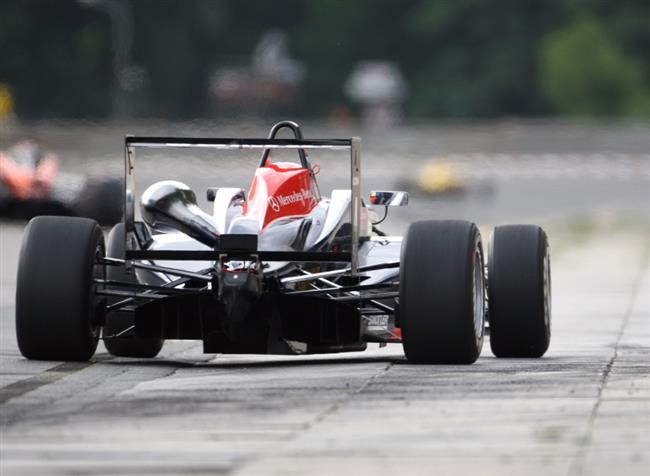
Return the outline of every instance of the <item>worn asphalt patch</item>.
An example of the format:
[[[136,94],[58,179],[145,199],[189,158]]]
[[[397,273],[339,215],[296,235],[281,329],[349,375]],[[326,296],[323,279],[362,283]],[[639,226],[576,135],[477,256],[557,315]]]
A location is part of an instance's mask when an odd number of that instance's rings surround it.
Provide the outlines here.
[[[38,388],[55,382],[71,374],[89,367],[94,362],[65,362],[34,376],[10,384],[0,389],[0,405],[5,403],[11,399],[25,395],[25,394]]]

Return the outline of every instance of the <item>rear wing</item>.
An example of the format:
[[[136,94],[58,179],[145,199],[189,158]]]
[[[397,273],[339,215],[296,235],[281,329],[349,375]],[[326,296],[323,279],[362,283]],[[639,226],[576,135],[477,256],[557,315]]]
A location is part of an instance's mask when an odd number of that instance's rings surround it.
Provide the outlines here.
[[[126,265],[135,260],[196,260],[217,261],[226,254],[235,259],[253,255],[261,261],[332,262],[350,262],[350,274],[357,274],[359,264],[358,257],[360,224],[361,191],[360,187],[361,163],[361,140],[357,137],[346,139],[261,139],[213,138],[160,137],[125,136],[124,174],[124,206]],[[285,252],[275,251],[233,252],[233,250],[195,251],[173,251],[137,250],[134,245],[136,241],[135,230],[135,186],[134,167],[137,148],[205,148],[221,150],[240,149],[257,149],[262,150],[285,149],[295,149],[302,151],[312,149],[322,149],[350,151],[350,188],[351,192],[350,213],[352,227],[350,252]]]

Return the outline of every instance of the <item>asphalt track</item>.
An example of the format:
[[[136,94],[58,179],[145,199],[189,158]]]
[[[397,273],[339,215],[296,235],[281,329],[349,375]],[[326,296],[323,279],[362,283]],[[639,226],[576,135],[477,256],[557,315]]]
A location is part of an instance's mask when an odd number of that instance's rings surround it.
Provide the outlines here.
[[[420,198],[387,228],[399,233],[409,221],[430,214],[453,214],[478,220],[487,239],[490,224],[513,220],[539,221],[550,234],[553,272],[553,336],[550,350],[543,359],[495,359],[486,343],[481,358],[472,366],[409,366],[397,344],[360,353],[296,357],[203,355],[197,342],[167,342],[159,358],[148,360],[113,358],[101,346],[90,363],[33,362],[22,359],[16,347],[13,322],[16,260],[24,223],[0,222],[0,474],[192,474],[279,475],[333,474],[642,475],[650,465],[650,234],[648,178],[635,173],[621,181],[596,178],[495,177],[495,199],[472,194],[436,201]],[[498,215],[491,214],[495,201],[500,204]]]

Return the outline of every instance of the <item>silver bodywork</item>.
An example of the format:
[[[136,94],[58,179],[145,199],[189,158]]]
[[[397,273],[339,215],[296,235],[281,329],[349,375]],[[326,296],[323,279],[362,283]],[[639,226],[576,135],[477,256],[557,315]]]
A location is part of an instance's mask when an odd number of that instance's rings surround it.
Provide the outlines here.
[[[360,219],[361,213],[360,180],[361,168],[360,139],[337,140],[223,139],[207,139],[132,137],[128,136],[125,140],[125,247],[127,254],[127,268],[129,264],[129,251],[137,249],[137,241],[135,233],[135,182],[133,174],[136,148],[182,148],[193,147],[223,149],[257,149],[265,151],[273,149],[296,149],[303,153],[307,149],[349,150],[350,154],[351,174],[350,190],[333,192],[331,201],[321,201],[308,217],[284,218],[276,224],[272,223],[262,234],[254,222],[240,213],[244,192],[240,189],[226,189],[220,194],[218,190],[210,223],[206,221],[203,210],[194,208],[197,202],[192,203],[191,194],[179,183],[176,190],[171,190],[168,183],[156,184],[143,195],[144,218],[148,217],[154,230],[157,221],[161,222],[163,230],[170,224],[169,219],[161,220],[152,213],[156,203],[168,202],[166,206],[171,208],[165,195],[157,193],[164,188],[184,205],[176,208],[184,210],[175,215],[176,228],[190,235],[209,247],[213,245],[208,236],[212,227],[215,233],[239,233],[259,235],[259,250],[271,249],[275,250],[300,251],[290,247],[290,240],[303,220],[310,219],[312,223],[302,250],[316,249],[332,237],[345,217],[349,216],[351,227],[350,256],[350,269],[352,274],[356,274],[359,263],[359,240],[362,235]],[[203,249],[199,245],[181,244],[183,238],[156,240],[148,249],[154,251],[177,245]],[[282,268],[282,263],[277,263],[272,267],[276,270]],[[164,214],[169,218],[166,208]]]
[[[245,194],[242,188],[225,188],[216,190],[212,217],[201,211],[198,215],[202,220],[209,221],[208,225],[220,234],[237,233],[259,234],[259,249],[269,251],[295,251],[314,250],[330,242],[342,225],[350,223],[349,212],[351,196],[351,190],[333,190],[331,198],[323,199],[307,216],[285,217],[272,223],[264,230],[260,232],[258,222],[242,215],[242,207]],[[142,214],[148,225],[161,233],[153,235],[149,249],[158,251],[171,250],[200,251],[210,251],[211,247],[171,227],[164,222],[154,220],[147,208],[152,194],[148,189],[143,195],[141,202]],[[359,250],[359,266],[399,259],[401,237],[370,237],[371,225],[367,219],[367,214],[362,214],[366,218],[361,223],[360,236],[364,238]],[[170,261],[154,261],[157,266],[174,267],[194,272],[198,272],[214,265],[214,262],[196,261],[185,261],[181,263]],[[291,248],[301,224],[309,220],[311,224],[302,250]],[[283,273],[291,271],[293,267],[291,262],[270,262],[264,270],[264,274]],[[393,269],[375,271],[371,273],[372,282],[379,282],[396,275],[397,271]],[[137,270],[138,275],[144,283],[161,278],[168,282],[175,278],[158,273],[153,278],[149,271]]]
[[[126,137],[125,145],[125,260],[108,258],[105,262],[135,271],[141,291],[102,290],[106,296],[129,296],[112,306],[111,310],[137,303],[141,332],[162,316],[169,325],[164,335],[176,338],[183,327],[183,338],[197,338],[176,312],[189,299],[192,311],[199,313],[187,322],[199,322],[205,351],[223,351],[224,339],[247,353],[246,343],[259,345],[258,336],[265,333],[275,336],[264,345],[265,351],[283,353],[299,344],[308,352],[364,350],[367,342],[398,342],[400,338],[391,331],[395,325],[397,289],[402,237],[385,237],[370,219],[375,214],[365,206],[360,196],[361,174],[360,139],[303,140],[297,124],[285,121],[272,127],[269,139],[207,139]],[[144,224],[135,222],[136,199],[133,173],[137,147],[207,147],[217,149],[259,149],[263,151],[259,167],[265,167],[269,149],[279,148],[298,149],[301,168],[311,170],[305,150],[323,148],[350,152],[350,188],[332,190],[330,198],[321,198],[307,214],[281,216],[262,226],[258,217],[246,213],[246,191],[241,188],[208,188],[208,200],[213,202],[211,213],[201,209],[192,190],[181,182],[167,181],[155,183],[146,190],[139,201]],[[409,199],[405,192],[378,192],[382,207],[405,205]],[[292,128],[296,139],[286,140],[274,139],[275,135],[282,126]],[[273,207],[275,195],[269,195],[267,206]],[[282,336],[283,348],[277,348],[277,336]],[[208,318],[199,306],[208,306]],[[314,317],[303,321],[304,314]]]

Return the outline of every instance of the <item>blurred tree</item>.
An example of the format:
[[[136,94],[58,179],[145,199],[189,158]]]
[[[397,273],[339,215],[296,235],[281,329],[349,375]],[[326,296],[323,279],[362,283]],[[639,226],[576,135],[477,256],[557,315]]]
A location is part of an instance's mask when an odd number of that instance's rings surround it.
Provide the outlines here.
[[[519,0],[501,0],[498,4],[476,0],[464,0],[451,2],[425,0],[418,3],[405,20],[406,31],[413,37],[406,73],[413,81],[409,111],[418,116],[485,117],[507,114],[516,115],[539,114],[546,110],[538,94],[537,79],[537,48],[541,35],[560,19],[562,11],[557,1]]]
[[[206,81],[214,61],[216,52],[222,51],[219,40],[220,34],[226,27],[224,20],[225,13],[221,2],[208,2],[196,0],[178,1],[162,0],[144,0],[133,3],[136,28],[134,59],[147,70],[150,81],[151,108],[149,114],[154,116],[183,118],[200,115],[204,112]]]
[[[366,59],[394,59],[397,55],[391,47],[398,37],[397,28],[388,27],[391,23],[390,18],[394,21],[400,17],[401,2],[378,0],[370,3],[366,0],[350,2],[343,0],[321,0],[313,2],[306,2],[302,21],[296,27],[291,36],[290,47],[295,51],[296,55],[306,66],[308,75],[304,93],[305,106],[313,111],[321,114],[326,113],[334,107],[346,103],[343,85],[358,61]],[[405,0],[405,6],[414,2]]]
[[[599,21],[594,16],[583,16],[562,30],[553,33],[544,39],[542,54],[542,82],[543,90],[552,106],[560,113],[576,115],[613,115],[650,114],[650,91],[644,81],[641,65],[625,56],[620,48],[609,36]]]
[[[11,86],[14,96],[17,114],[22,117],[62,116],[69,117],[106,116],[110,111],[110,87],[111,69],[110,40],[107,27],[107,20],[102,14],[86,9],[71,1],[23,0],[0,2],[0,82],[6,82]]]
[[[342,87],[359,60],[395,61],[410,86],[406,113],[412,117],[489,117],[556,113],[609,114],[649,113],[645,103],[650,83],[650,0],[501,0],[492,3],[479,0],[274,0],[120,0],[131,5],[135,35],[130,57],[143,89],[132,92],[133,99],[146,100],[135,113],[161,117],[184,118],[220,113],[207,98],[211,74],[218,68],[247,62],[261,36],[273,28],[287,33],[289,54],[307,67],[300,100],[287,113],[293,115],[321,115],[340,105],[349,106]],[[106,117],[111,115],[111,91],[115,84],[111,18],[105,12],[76,0],[6,0],[0,3],[0,82],[7,83],[13,92],[18,117]],[[593,40],[593,47],[585,54],[582,49]],[[587,89],[580,82],[589,75]]]

